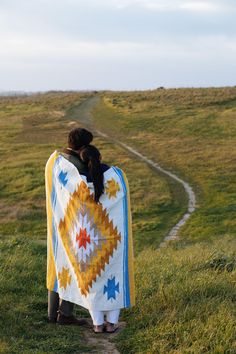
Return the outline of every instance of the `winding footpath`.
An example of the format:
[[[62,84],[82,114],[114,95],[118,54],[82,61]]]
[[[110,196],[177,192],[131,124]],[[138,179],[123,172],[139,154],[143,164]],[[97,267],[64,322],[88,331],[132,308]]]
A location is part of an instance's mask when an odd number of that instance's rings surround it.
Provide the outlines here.
[[[183,226],[194,211],[196,207],[196,199],[195,194],[190,185],[173,173],[163,168],[157,163],[142,154],[133,148],[124,143],[123,143],[116,139],[110,137],[106,134],[94,128],[92,110],[99,102],[101,98],[96,95],[86,100],[79,105],[71,109],[67,117],[70,120],[69,125],[73,126],[79,122],[84,126],[91,130],[94,134],[102,138],[110,141],[126,150],[140,160],[144,162],[158,173],[162,173],[166,175],[182,185],[188,197],[188,208],[186,212],[176,225],[174,225],[159,246],[159,248],[166,247],[169,241],[177,239],[179,229]],[[118,331],[114,334],[109,335],[105,334],[99,335],[95,335],[91,329],[83,334],[88,344],[96,348],[90,353],[109,354],[119,354],[114,342],[114,339],[125,326],[125,322],[122,322]],[[90,328],[92,328],[92,324],[91,322]]]
[[[158,172],[166,175],[182,185],[188,197],[188,206],[187,210],[180,220],[172,228],[165,237],[159,246],[159,248],[165,247],[169,241],[174,240],[178,238],[178,233],[180,228],[184,225],[196,208],[196,197],[194,192],[191,186],[185,181],[173,173],[165,169],[155,162],[128,145],[119,141],[119,140],[110,137],[106,134],[94,128],[93,123],[92,109],[98,104],[101,98],[98,96],[94,96],[89,98],[83,102],[78,106],[74,108],[71,115],[67,118],[75,119],[72,123],[77,123],[79,120],[80,123],[89,127],[92,132],[101,137],[107,140],[111,141],[115,144],[123,148],[140,160],[144,162]]]
[[[188,210],[179,221],[169,232],[165,237],[163,241],[158,247],[162,247],[166,246],[167,242],[171,240],[177,239],[178,235],[179,228],[184,225],[192,213],[195,209],[196,201],[195,195],[192,189],[189,184],[180,178],[176,175],[168,171],[163,168],[157,163],[156,163],[128,145],[117,140],[109,137],[108,135],[101,132],[97,130],[94,130],[98,135],[106,139],[111,140],[116,144],[120,146],[135,155],[138,159],[143,161],[150,166],[156,170],[156,171],[161,172],[167,175],[176,181],[183,185],[184,189],[188,196]]]

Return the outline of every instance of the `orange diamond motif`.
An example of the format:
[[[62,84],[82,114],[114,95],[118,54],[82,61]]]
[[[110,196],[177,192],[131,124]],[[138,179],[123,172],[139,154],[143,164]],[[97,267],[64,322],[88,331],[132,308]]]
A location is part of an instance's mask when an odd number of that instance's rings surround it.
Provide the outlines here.
[[[121,240],[121,235],[113,224],[113,220],[109,220],[109,216],[106,209],[103,209],[102,205],[94,202],[93,194],[91,194],[85,182],[82,181],[75,192],[71,196],[65,211],[64,219],[60,220],[59,227],[60,236],[69,259],[75,272],[78,285],[82,294],[86,296],[89,292],[92,285],[101,274],[116,249],[118,244]],[[86,217],[90,220],[91,229],[96,230],[97,235],[98,235],[96,243],[94,243],[94,251],[89,253],[86,257],[86,261],[79,259],[73,240],[73,231],[78,215]],[[89,236],[85,228],[81,227],[80,231],[76,235],[76,242],[79,243],[79,247],[83,247],[86,251],[87,244],[92,242],[91,233]]]

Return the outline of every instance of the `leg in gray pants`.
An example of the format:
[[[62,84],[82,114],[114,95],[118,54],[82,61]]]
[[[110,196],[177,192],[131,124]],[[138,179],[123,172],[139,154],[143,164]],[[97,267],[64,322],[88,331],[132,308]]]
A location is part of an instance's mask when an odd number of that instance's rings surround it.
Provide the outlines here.
[[[48,291],[48,315],[49,319],[56,319],[59,311],[65,316],[71,316],[73,312],[74,304],[68,301],[67,301],[60,299],[58,293],[57,293],[53,291]]]

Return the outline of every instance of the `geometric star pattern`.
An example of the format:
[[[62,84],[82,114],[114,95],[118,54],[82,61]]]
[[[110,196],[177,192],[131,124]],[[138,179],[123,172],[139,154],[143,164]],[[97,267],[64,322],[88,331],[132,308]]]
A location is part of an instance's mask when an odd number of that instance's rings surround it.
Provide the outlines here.
[[[103,208],[102,204],[97,204],[94,200],[93,194],[91,194],[89,189],[83,180],[71,196],[65,211],[64,218],[59,221],[59,230],[63,244],[65,250],[74,270],[81,293],[86,297],[92,285],[101,274],[114,252],[117,248],[118,244],[121,240],[121,235],[113,224],[113,220],[110,220],[106,208]],[[86,220],[86,229],[82,226],[79,230],[75,232],[75,221],[81,218],[81,225]],[[85,258],[81,258],[81,250]],[[89,229],[89,234],[87,229]]]
[[[106,294],[107,292],[107,298],[108,300],[113,298],[114,299],[116,300],[116,292],[120,293],[119,292],[119,281],[116,285],[116,281],[114,276],[112,279],[108,279],[107,284],[108,285],[104,285],[104,289],[103,293]]]
[[[118,183],[114,180],[114,178],[112,178],[112,179],[107,181],[105,189],[107,196],[108,194],[109,199],[113,198],[112,197],[116,198],[116,195],[119,190],[120,192],[120,187]]]
[[[58,178],[61,184],[64,186],[66,185],[68,181],[67,176],[67,172],[64,172],[61,170],[58,176]]]
[[[71,276],[69,272],[69,269],[67,268],[62,267],[62,271],[60,272],[59,272],[58,276],[60,287],[64,287],[62,288],[66,289],[68,284],[69,286],[71,282]]]
[[[88,235],[86,229],[82,228],[80,228],[79,236],[77,233],[76,238],[77,243],[78,241],[79,248],[84,247],[85,250],[88,242],[90,245],[90,235]]]

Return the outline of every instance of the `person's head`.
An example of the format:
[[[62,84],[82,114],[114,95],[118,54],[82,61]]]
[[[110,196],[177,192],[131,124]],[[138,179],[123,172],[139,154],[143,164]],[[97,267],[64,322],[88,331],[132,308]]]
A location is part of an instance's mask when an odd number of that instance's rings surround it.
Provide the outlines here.
[[[74,150],[78,150],[83,146],[89,145],[92,142],[93,138],[93,134],[87,130],[83,128],[74,128],[69,132],[68,139],[68,147]]]
[[[90,175],[94,185],[94,189],[95,193],[94,198],[97,203],[99,202],[99,197],[103,194],[104,190],[103,173],[102,173],[100,165],[101,161],[101,155],[99,151],[96,147],[92,145],[89,145],[82,148],[79,154],[82,161],[87,165],[89,172]]]

